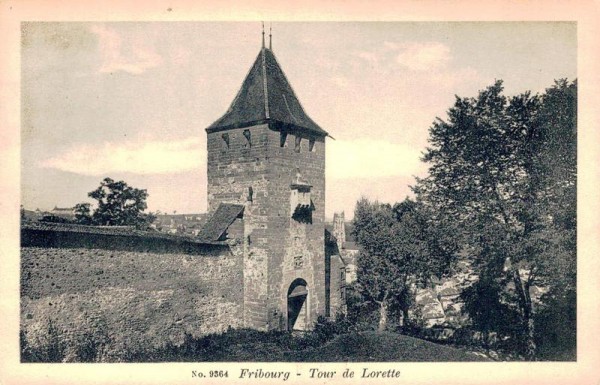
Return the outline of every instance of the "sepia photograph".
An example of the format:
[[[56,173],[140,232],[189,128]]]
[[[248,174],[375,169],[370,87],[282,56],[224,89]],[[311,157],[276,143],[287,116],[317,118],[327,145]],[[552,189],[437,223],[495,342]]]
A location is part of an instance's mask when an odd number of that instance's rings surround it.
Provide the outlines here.
[[[598,205],[589,193],[590,146],[588,106],[580,100],[595,86],[586,56],[582,54],[582,30],[577,18],[515,19],[317,19],[185,17],[172,5],[163,8],[164,17],[24,18],[14,24],[18,101],[14,108],[16,176],[14,190],[14,223],[2,237],[3,248],[14,262],[12,285],[2,312],[14,314],[14,327],[2,333],[13,345],[7,356],[21,370],[48,368],[55,383],[71,383],[63,378],[70,369],[108,374],[111,383],[133,374],[132,364],[151,364],[144,379],[177,381],[330,383],[363,381],[389,383],[413,378],[428,384],[443,378],[415,364],[451,365],[449,375],[462,375],[465,362],[475,371],[499,382],[511,374],[491,375],[506,365],[518,365],[522,377],[529,370],[552,370],[587,363],[589,310],[597,308],[597,283],[588,282],[590,251],[580,242],[597,238],[597,228],[589,225]],[[29,383],[23,371],[15,383]],[[37,373],[35,383],[43,383],[43,373]]]
[[[576,23],[563,22],[497,23],[233,23],[84,23],[30,22],[22,23],[22,91],[21,360],[27,362],[286,361],[381,361],[576,360],[576,248],[577,108]]]

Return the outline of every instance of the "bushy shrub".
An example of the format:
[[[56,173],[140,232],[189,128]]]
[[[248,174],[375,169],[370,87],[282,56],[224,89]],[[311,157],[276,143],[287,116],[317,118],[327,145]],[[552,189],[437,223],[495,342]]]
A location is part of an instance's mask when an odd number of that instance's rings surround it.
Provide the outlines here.
[[[323,316],[319,316],[315,325],[313,331],[305,333],[301,336],[294,339],[293,344],[290,348],[297,351],[305,349],[318,347],[338,335],[348,333],[353,330],[352,324],[344,314],[338,313],[335,319],[333,320]]]
[[[354,286],[350,286],[346,288],[347,321],[353,329],[358,331],[377,330],[377,326],[379,321],[379,311],[378,306],[374,303],[366,300]]]
[[[44,222],[59,223],[74,223],[73,221],[69,220],[69,219],[54,215],[44,215],[43,217],[38,220]]]
[[[576,345],[577,341],[576,334],[576,294],[575,290],[564,290],[560,292],[557,290],[549,292],[544,298],[545,304],[536,315],[535,321],[536,323],[536,333],[537,355],[539,359],[546,360],[569,361],[576,360]]]
[[[26,331],[20,330],[20,336],[21,362],[63,362],[67,347],[60,331],[50,319],[48,322],[41,326],[44,330],[33,330],[29,335]]]

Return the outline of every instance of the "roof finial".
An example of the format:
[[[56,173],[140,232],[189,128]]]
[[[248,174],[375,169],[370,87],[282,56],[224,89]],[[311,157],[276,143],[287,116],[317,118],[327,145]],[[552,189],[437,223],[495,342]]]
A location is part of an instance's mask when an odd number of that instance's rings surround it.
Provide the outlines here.
[[[269,50],[272,50],[272,23],[270,23],[269,32]]]
[[[265,46],[265,35],[264,26],[264,22],[262,22],[262,47],[264,50]]]

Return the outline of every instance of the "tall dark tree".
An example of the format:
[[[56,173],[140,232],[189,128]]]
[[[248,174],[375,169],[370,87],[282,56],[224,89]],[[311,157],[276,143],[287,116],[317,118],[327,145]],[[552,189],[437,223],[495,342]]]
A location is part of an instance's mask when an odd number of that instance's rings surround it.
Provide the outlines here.
[[[539,354],[541,358],[556,359],[575,359],[576,345],[576,250],[577,217],[576,213],[577,145],[577,83],[560,80],[542,96],[542,107],[539,115],[542,129],[538,148],[539,160],[535,165],[538,173],[541,193],[539,195],[541,213],[548,219],[549,225],[537,232],[536,236],[542,239],[546,246],[543,250],[545,257],[541,268],[548,290],[542,297],[543,302],[536,316],[536,339],[540,348]]]
[[[379,330],[384,330],[387,324],[390,308],[395,307],[400,309],[405,320],[408,320],[408,310],[414,295],[415,284],[421,284],[428,281],[432,274],[439,275],[446,271],[458,249],[458,245],[449,238],[439,233],[439,237],[434,236],[435,227],[423,206],[408,199],[393,206],[368,201],[364,198],[357,202],[353,224],[353,232],[360,247],[360,252],[357,265],[357,288],[366,300],[378,305],[379,311]]]
[[[91,208],[91,204],[89,203],[77,203],[74,209],[76,223],[83,224],[87,225],[92,224]]]
[[[550,278],[553,273],[563,277],[572,275],[575,252],[574,239],[570,231],[574,231],[576,164],[575,160],[576,136],[576,83],[558,82],[542,96],[532,95],[528,92],[511,98],[503,96],[502,81],[498,82],[480,92],[477,98],[457,98],[445,121],[438,118],[430,129],[429,145],[422,159],[430,164],[428,177],[418,180],[415,190],[419,197],[442,216],[456,221],[464,231],[467,250],[476,256],[475,265],[483,281],[503,290],[495,298],[518,311],[525,346],[523,350],[532,359],[535,353],[534,312],[531,290],[534,285],[548,287],[554,284]],[[554,263],[571,266],[564,271],[552,273]]]
[[[134,188],[128,185],[123,181],[115,181],[110,178],[105,178],[100,184],[98,188],[87,195],[97,201],[97,207],[90,217],[90,205],[85,203],[76,205],[76,218],[81,223],[89,223],[99,225],[113,226],[117,225],[142,227],[146,226],[152,222],[155,217],[151,214],[147,214],[143,212],[147,207],[146,201],[148,194],[146,190]]]

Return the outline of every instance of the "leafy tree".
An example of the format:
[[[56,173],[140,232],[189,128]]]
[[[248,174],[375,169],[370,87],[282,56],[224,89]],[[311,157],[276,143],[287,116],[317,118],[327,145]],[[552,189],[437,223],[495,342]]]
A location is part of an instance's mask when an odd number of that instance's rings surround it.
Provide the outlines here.
[[[396,306],[402,312],[404,319],[408,321],[408,310],[414,297],[414,284],[423,284],[429,280],[432,274],[440,275],[447,269],[459,247],[448,238],[441,236],[434,240],[435,226],[430,227],[432,221],[424,207],[416,202],[407,199],[403,202],[392,206],[369,201],[364,198],[357,202],[355,211],[353,232],[360,247],[360,252],[357,263],[357,289],[368,302],[377,304],[379,311],[379,319],[378,330],[384,330],[387,325],[390,309]]]
[[[98,205],[92,214],[90,214],[90,204],[86,203],[81,203],[76,206],[76,217],[79,223],[114,226],[120,225],[125,226],[145,227],[155,219],[154,215],[143,213],[147,206],[146,201],[148,194],[145,189],[139,189],[129,186],[123,181],[115,181],[110,178],[105,178],[97,189],[88,193],[88,196],[96,200]]]
[[[91,206],[90,203],[79,203],[75,206],[74,210],[76,222],[78,223],[87,225],[92,224],[91,210]]]
[[[576,347],[576,238],[577,218],[576,214],[577,140],[577,82],[569,83],[565,80],[560,80],[543,95],[540,116],[542,130],[538,147],[539,161],[535,164],[540,186],[540,211],[549,221],[546,227],[534,235],[542,240],[546,247],[541,250],[544,255],[543,264],[540,268],[549,291],[542,296],[543,302],[536,317],[536,339],[541,357],[551,359],[575,359]]]
[[[420,199],[442,216],[452,219],[461,226],[468,251],[475,256],[475,266],[483,283],[488,283],[488,289],[480,291],[498,303],[488,305],[500,308],[498,301],[518,311],[520,328],[525,345],[522,350],[532,359],[535,353],[534,305],[531,296],[531,288],[536,285],[545,287],[556,285],[555,279],[574,289],[575,242],[576,128],[576,82],[559,81],[541,97],[527,92],[509,99],[502,95],[503,88],[501,80],[480,92],[477,98],[457,98],[453,107],[449,109],[447,121],[437,119],[430,129],[429,146],[422,159],[430,164],[428,177],[419,180],[414,189]],[[491,296],[489,288],[501,291]]]

